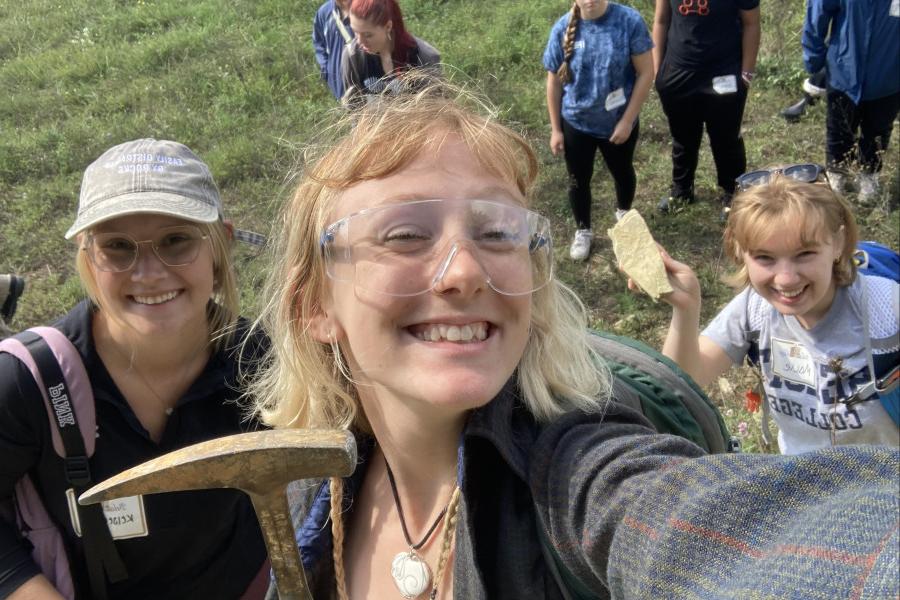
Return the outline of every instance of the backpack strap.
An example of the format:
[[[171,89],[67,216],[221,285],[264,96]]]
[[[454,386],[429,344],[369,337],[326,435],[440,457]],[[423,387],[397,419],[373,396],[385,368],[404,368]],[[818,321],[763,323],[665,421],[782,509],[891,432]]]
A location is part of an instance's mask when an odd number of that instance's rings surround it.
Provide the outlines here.
[[[65,480],[78,496],[92,484],[88,458],[95,451],[96,419],[93,393],[80,355],[65,335],[54,328],[41,327],[25,331],[4,342],[2,349],[16,356],[29,368],[42,394],[51,424],[51,436],[56,453],[63,458]],[[107,596],[105,572],[111,582],[121,581],[127,578],[127,571],[116,549],[100,504],[77,506],[93,598],[104,600]]]
[[[336,28],[344,40],[345,44],[349,44],[353,38],[342,21],[339,10],[335,7],[332,11],[332,18],[336,26]]]

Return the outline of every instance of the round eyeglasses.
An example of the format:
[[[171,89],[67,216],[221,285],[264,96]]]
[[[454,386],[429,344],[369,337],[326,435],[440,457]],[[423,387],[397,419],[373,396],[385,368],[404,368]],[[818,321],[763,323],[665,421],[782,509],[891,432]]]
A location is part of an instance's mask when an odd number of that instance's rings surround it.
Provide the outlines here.
[[[129,271],[136,263],[139,253],[140,244],[149,244],[157,258],[164,264],[170,267],[176,267],[188,265],[196,260],[203,242],[208,237],[196,226],[185,225],[161,228],[153,239],[138,241],[126,233],[114,232],[89,233],[82,250],[86,252],[94,266],[100,271],[113,272]]]
[[[552,277],[552,257],[549,220],[518,205],[486,200],[446,200],[436,199],[389,204],[360,211],[327,226],[322,234],[320,243],[325,259],[327,275],[333,280],[351,282],[360,289],[395,296],[415,296],[432,290],[442,279],[460,252],[468,252],[478,264],[488,285],[498,293],[512,296],[529,294],[547,285]]]

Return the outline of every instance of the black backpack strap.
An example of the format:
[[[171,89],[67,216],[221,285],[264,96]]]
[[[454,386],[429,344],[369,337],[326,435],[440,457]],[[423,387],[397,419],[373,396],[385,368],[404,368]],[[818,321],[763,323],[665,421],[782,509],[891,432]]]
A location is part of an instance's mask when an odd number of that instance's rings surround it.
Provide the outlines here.
[[[127,571],[117,551],[100,504],[87,506],[77,506],[90,582],[92,597],[102,600],[107,599],[106,576],[112,583],[127,579]],[[92,485],[89,463],[83,439],[77,423],[74,409],[56,413],[57,419],[50,419],[58,431],[65,450],[64,472],[67,483],[74,488],[76,497]],[[17,337],[30,352],[39,370],[49,397],[71,398],[68,385],[56,357],[46,341],[38,334],[26,330]],[[53,388],[54,394],[48,393]]]

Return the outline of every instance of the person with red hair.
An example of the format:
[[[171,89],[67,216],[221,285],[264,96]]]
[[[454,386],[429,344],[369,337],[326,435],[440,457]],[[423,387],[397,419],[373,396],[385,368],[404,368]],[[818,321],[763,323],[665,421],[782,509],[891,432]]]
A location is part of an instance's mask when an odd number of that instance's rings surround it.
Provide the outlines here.
[[[359,106],[364,100],[364,96],[385,93],[396,93],[402,89],[402,74],[412,69],[425,69],[439,75],[440,54],[433,46],[409,33],[405,27],[401,11],[396,0],[353,0],[350,5],[350,22],[355,38],[346,48],[342,58],[342,73],[345,90],[344,103],[351,107]]]

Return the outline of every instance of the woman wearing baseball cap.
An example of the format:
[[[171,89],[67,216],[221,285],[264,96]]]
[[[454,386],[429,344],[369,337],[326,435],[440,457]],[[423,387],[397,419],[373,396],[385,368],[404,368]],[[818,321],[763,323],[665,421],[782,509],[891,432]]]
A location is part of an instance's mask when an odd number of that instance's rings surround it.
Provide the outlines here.
[[[237,316],[238,297],[230,250],[233,239],[241,236],[224,217],[220,197],[207,165],[185,145],[170,141],[143,139],[120,144],[108,150],[85,170],[76,219],[65,236],[78,242],[76,266],[88,297],[54,325],[77,348],[89,378],[96,409],[97,433],[89,468],[94,483],[173,449],[257,427],[243,422],[238,399],[238,362],[252,359],[267,343],[260,335],[247,339],[247,324]],[[238,598],[256,581],[264,585],[268,578],[263,541],[249,500],[238,491],[216,490],[130,497],[103,508],[115,548],[85,540],[94,536],[78,534],[79,514],[60,459],[50,447],[50,425],[39,389],[29,369],[12,355],[0,354],[0,500],[10,497],[17,481],[29,474],[45,507],[62,534],[69,558],[71,584],[37,565],[15,525],[0,520],[0,596],[45,592],[66,597],[153,598],[167,597]]]

